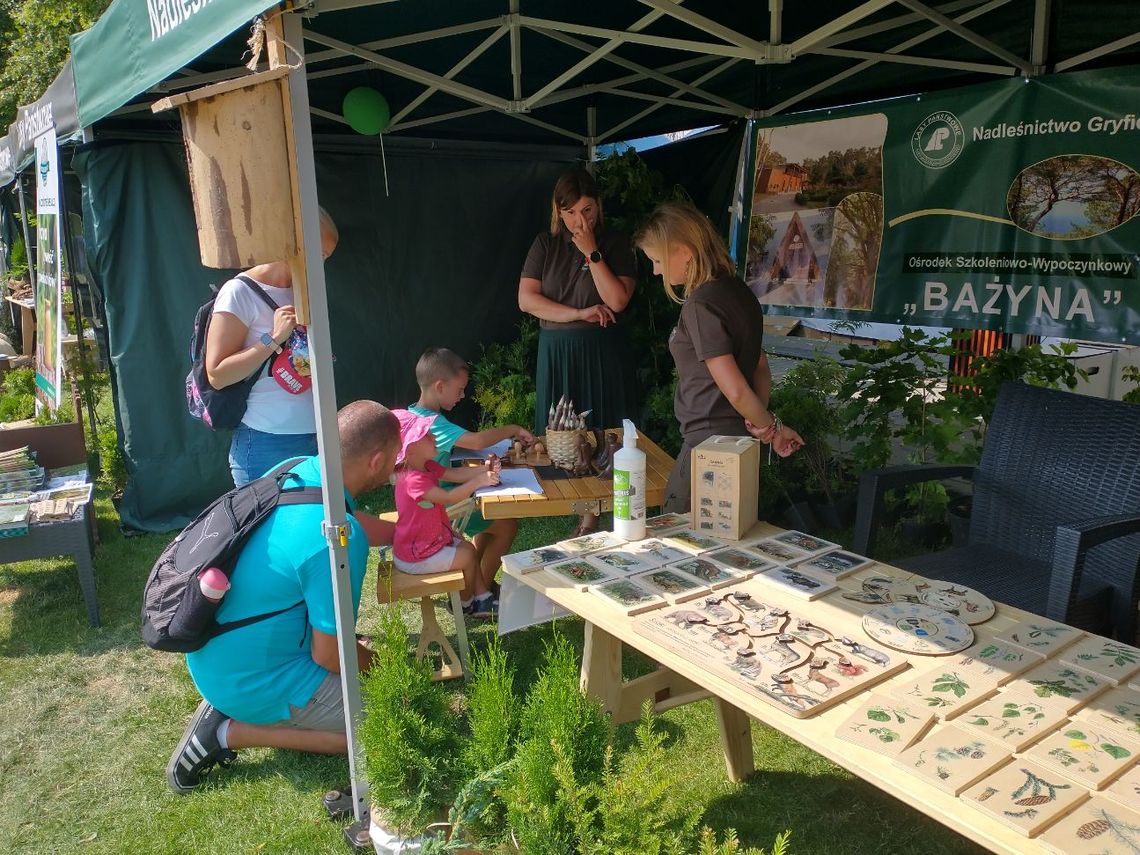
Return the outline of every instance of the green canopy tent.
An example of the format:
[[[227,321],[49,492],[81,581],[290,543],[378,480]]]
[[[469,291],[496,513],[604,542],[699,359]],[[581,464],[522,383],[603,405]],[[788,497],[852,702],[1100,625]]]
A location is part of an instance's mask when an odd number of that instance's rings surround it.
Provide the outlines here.
[[[551,0],[476,0],[466,3],[316,0],[293,4],[285,19],[287,40],[295,51],[293,79],[304,110],[298,121],[298,167],[301,172],[313,314],[311,341],[326,495],[336,496],[340,482],[328,310],[322,267],[315,263],[316,183],[311,134],[341,135],[340,98],[352,86],[380,84],[395,112],[389,134],[393,137],[430,135],[435,139],[578,145],[588,157],[601,142],[696,126],[966,85],[983,80],[1106,64],[1136,64],[1140,33],[1121,34],[1120,22],[1132,21],[1133,0],[955,0],[934,7],[918,0],[821,0],[815,4],[690,2],[620,0],[568,8]],[[244,73],[240,63],[247,19],[271,6],[263,1],[215,3],[184,0],[116,0],[95,27],[73,39],[79,122],[85,127],[138,139],[169,129],[169,119],[150,119],[146,105],[158,96]],[[351,615],[342,551],[332,539],[329,545],[341,616]],[[360,709],[354,670],[342,666],[350,727]],[[364,814],[355,750],[351,758],[358,817]],[[350,663],[351,628],[342,622],[342,665]],[[325,506],[328,524],[343,522],[343,509]],[[110,193],[116,184],[108,179],[97,192]]]

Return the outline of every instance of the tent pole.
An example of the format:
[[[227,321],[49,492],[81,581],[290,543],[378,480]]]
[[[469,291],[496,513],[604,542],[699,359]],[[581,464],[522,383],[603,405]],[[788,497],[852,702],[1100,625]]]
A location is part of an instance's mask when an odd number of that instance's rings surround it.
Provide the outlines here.
[[[586,115],[587,121],[587,168],[591,173],[595,173],[595,163],[597,159],[597,112],[595,106],[591,105],[587,107]]]
[[[362,751],[357,737],[362,707],[359,680],[351,581],[349,575],[347,541],[342,541],[340,535],[347,523],[339,436],[326,285],[321,249],[315,165],[309,109],[309,99],[303,59],[304,43],[300,16],[290,13],[282,16],[285,39],[302,57],[288,77],[291,118],[293,126],[293,151],[299,188],[303,237],[303,253],[308,285],[310,314],[308,330],[325,521],[325,534],[329,544],[330,570],[332,574],[349,766],[355,820],[367,830],[367,783],[362,774]]]
[[[66,263],[76,320],[77,340],[80,373],[84,382],[82,393],[91,433],[95,476],[101,471],[101,462],[97,437],[92,387],[90,380],[90,364],[87,359],[86,343],[84,335],[84,315],[77,283],[77,274],[75,260],[73,256],[72,232],[70,224],[65,183],[61,178],[59,185],[59,214],[61,222],[63,259]],[[82,427],[82,418],[77,404],[76,416]],[[57,163],[60,159],[57,145]]]
[[[35,293],[36,281],[36,267],[34,253],[38,251],[38,245],[33,244],[30,238],[27,210],[22,175],[16,172],[16,181],[21,217],[22,230],[25,244],[25,251],[28,268],[29,279],[33,287],[33,294]]]

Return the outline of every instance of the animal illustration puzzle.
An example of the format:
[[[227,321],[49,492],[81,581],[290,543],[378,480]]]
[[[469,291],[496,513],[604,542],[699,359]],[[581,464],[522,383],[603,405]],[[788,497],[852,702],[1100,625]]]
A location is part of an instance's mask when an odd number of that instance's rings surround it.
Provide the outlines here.
[[[739,687],[744,692],[800,718],[811,716],[908,667],[908,662],[854,636],[857,631],[817,625],[802,614],[783,608],[773,590],[751,581],[712,593],[678,607],[660,610],[639,617],[634,624],[635,631]]]

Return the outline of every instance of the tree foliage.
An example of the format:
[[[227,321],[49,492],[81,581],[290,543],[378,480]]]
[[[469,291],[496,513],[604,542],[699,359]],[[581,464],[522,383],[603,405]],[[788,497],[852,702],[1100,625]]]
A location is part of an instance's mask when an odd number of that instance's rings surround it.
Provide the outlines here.
[[[1140,175],[1126,165],[1112,159],[1089,155],[1063,155],[1044,160],[1020,173],[1008,192],[1007,203],[1010,214],[1018,226],[1028,231],[1050,237],[1075,238],[1092,236],[1116,227],[1140,212]],[[1045,219],[1062,203],[1083,206],[1083,223],[1075,216],[1065,232],[1056,232],[1046,226]]]
[[[111,0],[0,0],[0,130],[6,129],[15,119],[18,106],[36,100],[58,74],[69,56],[69,35],[90,27],[110,4]]]

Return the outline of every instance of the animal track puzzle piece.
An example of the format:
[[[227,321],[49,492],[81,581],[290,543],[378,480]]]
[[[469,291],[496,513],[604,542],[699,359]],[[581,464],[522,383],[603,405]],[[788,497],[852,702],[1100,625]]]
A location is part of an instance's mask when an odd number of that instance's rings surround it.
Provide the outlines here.
[[[954,726],[944,726],[901,753],[895,762],[899,767],[916,775],[952,795],[958,795],[1007,761],[1012,755],[1006,747],[988,740],[974,732],[969,732]]]
[[[836,737],[889,757],[896,757],[921,737],[935,721],[935,715],[926,708],[902,702],[897,699],[884,695],[873,694],[835,731]]]
[[[1140,669],[1140,649],[1102,637],[1094,636],[1086,639],[1070,647],[1061,653],[1059,657],[1062,661],[1103,677],[1116,685],[1126,681]]]
[[[1067,720],[1066,713],[1055,706],[1049,706],[1031,694],[1023,692],[1002,692],[984,701],[962,715],[955,723],[964,728],[978,730],[991,740],[1004,743],[1012,751],[1019,752],[1059,726]]]
[[[1041,833],[1039,842],[1058,855],[1088,854],[1105,855],[1134,855],[1140,851],[1140,813],[1097,794]]]
[[[1085,789],[1054,774],[1050,770],[1023,759],[1015,759],[961,794],[961,800],[1028,837],[1033,837],[1050,823],[1071,810],[1089,796]]]
[[[1069,723],[1043,739],[1026,752],[1025,756],[1092,790],[1101,790],[1136,762],[1137,744],[1122,739],[1115,732],[1078,720]]]

